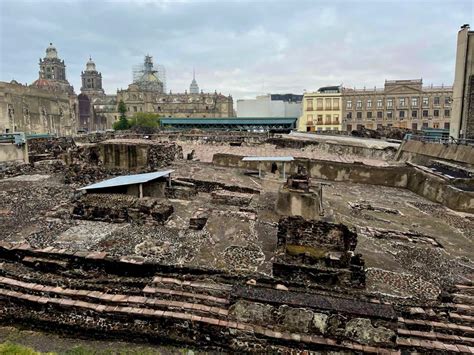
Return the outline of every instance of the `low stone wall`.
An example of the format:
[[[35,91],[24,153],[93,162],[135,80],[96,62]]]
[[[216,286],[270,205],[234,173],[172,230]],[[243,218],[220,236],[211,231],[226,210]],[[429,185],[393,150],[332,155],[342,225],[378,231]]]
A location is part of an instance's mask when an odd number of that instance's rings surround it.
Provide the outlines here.
[[[6,143],[4,144],[0,144],[0,162],[1,162],[24,161],[25,159],[24,149],[22,147],[18,147],[15,145],[11,143]]]
[[[397,154],[397,160],[404,161],[409,161],[418,164],[427,164],[432,160],[443,160],[462,165],[467,167],[474,168],[474,146],[450,144],[443,144],[409,140],[402,143]]]
[[[470,213],[474,213],[474,191],[460,189],[447,180],[412,166],[401,166],[383,167],[319,160],[297,158],[292,162],[287,164],[287,173],[295,173],[299,164],[305,166],[310,176],[314,178],[326,180],[378,185],[402,188],[406,188],[432,201],[443,204],[451,209]],[[214,165],[254,170],[258,170],[258,162],[246,162],[242,161],[243,156],[224,154],[215,154],[213,160]],[[264,162],[260,164],[263,171],[271,172],[271,162]]]
[[[324,142],[313,140],[282,138],[270,138],[265,142],[275,145],[277,149],[280,148],[292,148],[301,149],[310,146],[318,150],[332,154],[335,154],[343,156],[361,156],[359,157],[387,160],[393,160],[398,150],[392,147],[381,148],[367,147],[360,145],[344,143],[339,141],[334,143],[330,142]]]

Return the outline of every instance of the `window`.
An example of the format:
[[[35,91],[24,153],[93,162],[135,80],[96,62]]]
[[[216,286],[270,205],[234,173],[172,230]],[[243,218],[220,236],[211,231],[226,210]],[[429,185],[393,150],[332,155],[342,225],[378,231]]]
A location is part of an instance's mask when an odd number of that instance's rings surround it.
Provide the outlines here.
[[[329,114],[327,115],[326,116],[326,122],[324,123],[328,124],[331,124],[331,115]]]
[[[312,114],[308,114],[307,117],[307,125],[312,125],[313,123],[313,116]]]
[[[372,112],[368,111],[370,112],[367,112],[367,118],[370,119],[372,118]]]
[[[310,132],[311,131],[311,127],[307,127],[307,132]]]
[[[450,117],[450,111],[451,110],[448,109],[444,110],[444,117]]]
[[[352,112],[347,112],[346,118],[348,119],[352,119]]]
[[[135,112],[139,111],[137,110],[137,106],[133,106],[134,113]]]
[[[418,114],[418,111],[416,110],[412,110],[411,115],[412,118],[417,118]]]
[[[333,109],[335,110],[339,110],[339,99],[333,99]]]
[[[327,110],[331,110],[332,108],[331,101],[333,101],[329,98],[326,98],[325,101],[325,109]]]
[[[428,122],[423,122],[422,124],[422,128],[428,128]]]
[[[386,115],[387,113],[387,119],[392,119],[393,115],[392,111],[387,111]]]
[[[383,106],[383,100],[381,99],[377,99],[377,108],[382,108]]]
[[[400,110],[399,113],[399,118],[403,119],[404,117],[405,119],[405,111],[404,110]]]
[[[321,115],[317,115],[317,124],[323,124],[323,116]]]
[[[370,99],[368,100],[367,101],[367,108],[372,108],[372,100]]]
[[[450,129],[450,123],[449,122],[445,122],[444,125],[444,129]]]
[[[419,128],[417,128],[417,123],[412,123],[412,130],[416,130],[415,131]]]
[[[434,96],[434,103],[432,104],[436,105],[440,105],[440,97],[436,96],[435,98]]]
[[[439,110],[434,110],[433,113],[434,118],[435,117],[439,117]]]
[[[335,124],[339,124],[339,115],[335,114],[337,115],[334,115],[334,119],[333,123]]]
[[[307,106],[307,111],[313,111],[313,101],[312,99],[308,99],[306,100]],[[207,107],[206,105],[206,109],[208,109]]]
[[[429,111],[427,110],[423,110],[422,115],[424,117],[428,117],[429,115]]]
[[[352,132],[352,125],[348,124],[346,128],[346,131],[350,132],[351,130]]]
[[[362,112],[357,112],[356,115],[357,119],[362,119]]]
[[[450,96],[446,96],[445,99],[445,105],[450,105],[451,103],[451,98]]]
[[[392,108],[393,106],[393,99],[387,99],[387,106],[388,108]]]
[[[411,100],[411,106],[414,107],[418,107],[418,97],[412,97]]]
[[[394,125],[390,123],[386,125],[388,126],[386,127],[390,127],[389,128],[393,126]]]
[[[381,111],[377,111],[377,117],[378,119],[382,119],[383,117],[383,112]]]
[[[399,101],[400,107],[405,107],[406,103],[406,102],[405,98],[400,98]]]
[[[363,108],[362,107],[362,101],[361,100],[357,100],[356,108],[359,109]]]
[[[439,128],[439,122],[434,122],[433,124],[433,128]]]
[[[317,110],[323,110],[323,99],[320,98],[316,100],[317,106]]]
[[[429,106],[429,98],[427,97],[423,97],[422,105],[425,106],[423,107]]]
[[[352,101],[350,100],[349,99],[346,103],[346,109],[351,109],[352,107]]]

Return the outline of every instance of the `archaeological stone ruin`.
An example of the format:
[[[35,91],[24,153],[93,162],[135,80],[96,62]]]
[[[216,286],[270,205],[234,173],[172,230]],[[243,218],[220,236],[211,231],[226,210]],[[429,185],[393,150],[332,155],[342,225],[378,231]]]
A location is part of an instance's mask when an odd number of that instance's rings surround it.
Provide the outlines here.
[[[284,133],[211,132],[195,131],[165,131],[145,135],[128,131],[91,134],[73,138],[32,138],[28,140],[29,160],[0,162],[0,233],[0,318],[2,325],[86,339],[104,339],[191,349],[196,352],[323,353],[441,354],[474,352],[474,157],[471,145],[469,154],[447,145],[429,153],[424,142],[386,143],[363,138],[321,140]]]

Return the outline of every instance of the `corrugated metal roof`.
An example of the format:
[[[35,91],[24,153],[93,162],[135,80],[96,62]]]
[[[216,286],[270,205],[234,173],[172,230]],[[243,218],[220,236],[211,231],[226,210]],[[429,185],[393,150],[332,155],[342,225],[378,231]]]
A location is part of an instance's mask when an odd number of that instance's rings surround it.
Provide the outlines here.
[[[86,190],[106,188],[118,186],[122,186],[129,185],[145,183],[158,178],[162,177],[167,176],[175,170],[166,170],[164,171],[160,171],[140,174],[121,176],[109,179],[87,186],[80,188],[80,190]]]
[[[268,156],[270,157],[258,156],[247,156],[242,159],[242,161],[282,161],[284,162],[289,161],[293,161],[294,159],[293,157],[289,156],[280,157],[276,157]]]

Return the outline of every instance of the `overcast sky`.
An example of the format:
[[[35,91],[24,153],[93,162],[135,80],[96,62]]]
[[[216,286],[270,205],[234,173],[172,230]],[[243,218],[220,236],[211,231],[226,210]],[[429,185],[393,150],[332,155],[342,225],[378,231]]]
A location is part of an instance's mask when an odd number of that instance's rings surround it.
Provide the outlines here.
[[[1,57],[0,80],[7,81],[14,79],[23,83],[32,83],[38,76],[38,59],[45,56],[45,49],[52,41],[67,66],[67,77],[78,93],[80,88],[80,75],[90,54],[103,76],[104,88],[108,94],[114,94],[118,88],[126,88],[132,79],[131,67],[142,62],[145,54],[153,55],[154,62],[166,66],[168,88],[175,92],[182,92],[189,87],[194,66],[198,85],[205,91],[218,91],[239,98],[250,98],[263,93],[297,93],[314,90],[321,86],[342,84],[347,87],[382,86],[385,79],[404,79],[423,78],[425,84],[453,85],[456,33],[462,24],[469,23],[474,27],[473,0],[424,1],[420,0],[376,1],[305,1],[301,0],[273,1],[100,1],[0,0]]]

